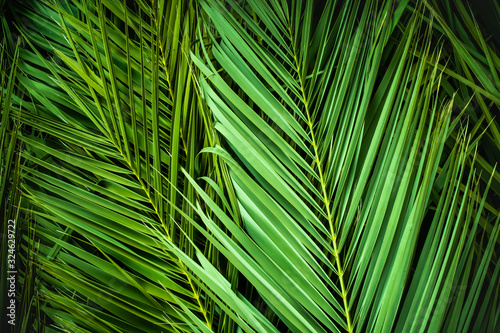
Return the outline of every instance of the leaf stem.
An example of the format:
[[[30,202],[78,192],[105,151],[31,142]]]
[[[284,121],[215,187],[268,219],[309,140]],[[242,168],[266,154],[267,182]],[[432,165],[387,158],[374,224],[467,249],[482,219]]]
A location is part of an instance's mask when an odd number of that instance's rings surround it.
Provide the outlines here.
[[[335,232],[332,214],[330,210],[330,201],[327,194],[326,185],[321,164],[316,140],[313,129],[313,124],[310,113],[309,106],[304,89],[305,85],[301,74],[300,67],[295,50],[295,46],[291,27],[289,27],[291,41],[292,41],[293,54],[300,83],[300,88],[303,100],[307,118],[307,124],[310,131],[312,144],[314,151],[314,161],[318,168],[319,178],[322,189],[323,198],[322,198],[326,208],[328,221],[330,228],[331,235],[330,236],[333,246],[333,255],[334,255],[338,273],[337,274],[339,278],[344,308],[344,314],[346,318],[348,332],[355,332],[352,324],[348,301],[347,296],[348,294],[344,280],[344,271],[343,271],[336,240],[337,236]]]
[[[169,232],[164,223],[161,215],[156,205],[154,200],[145,186],[139,174],[135,169],[132,164],[130,160],[124,155],[122,150],[115,146],[119,150],[122,157],[127,163],[139,182],[151,205],[154,209],[157,216],[160,220],[161,225],[163,226],[166,233],[167,239],[172,242],[172,238]],[[193,292],[193,297],[196,301],[199,307],[199,310],[202,314],[206,322],[207,327],[211,330],[211,325],[210,321],[207,316],[207,312],[203,306],[200,299],[199,295],[188,273],[187,268],[183,262],[178,258],[178,263],[179,267],[184,275],[186,276],[192,292]]]
[[[314,150],[315,158],[315,162],[317,166],[322,189],[323,199],[327,212],[327,216],[330,228],[331,235],[331,239],[333,246],[333,255],[334,255],[341,287],[342,297],[344,305],[346,320],[347,320],[348,332],[353,332],[353,331],[347,297],[347,292],[343,277],[344,273],[340,259],[336,239],[337,237],[334,228],[333,217],[330,210],[330,201],[327,194],[326,187],[320,160],[319,159],[319,155],[314,133],[307,101],[305,98],[302,82],[301,83],[301,90],[303,95],[306,112],[308,120],[308,124],[311,134],[312,143]]]

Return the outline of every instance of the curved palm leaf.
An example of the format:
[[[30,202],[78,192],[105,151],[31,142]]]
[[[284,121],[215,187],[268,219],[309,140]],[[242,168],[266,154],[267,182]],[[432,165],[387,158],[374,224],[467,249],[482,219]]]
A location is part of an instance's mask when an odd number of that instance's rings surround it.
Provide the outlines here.
[[[441,77],[437,69],[440,53],[431,54],[429,39],[413,40],[423,28],[419,16],[423,8],[417,8],[402,34],[403,43],[391,46],[389,40],[397,21],[390,21],[390,4],[361,3],[326,4],[314,31],[314,10],[310,3],[293,3],[285,18],[277,5],[250,1],[246,9],[229,0],[230,9],[202,1],[202,6],[218,35],[195,60],[205,76],[200,86],[216,120],[215,127],[227,142],[227,148],[205,149],[224,158],[229,165],[238,197],[247,235],[231,230],[251,257],[231,259],[262,295],[286,324],[298,331],[346,330],[389,331],[397,321],[402,330],[449,327],[457,323],[452,311],[461,311],[458,330],[468,330],[471,316],[460,302],[448,304],[438,313],[432,310],[436,301],[449,297],[443,289],[446,270],[458,264],[458,258],[449,255],[464,252],[466,258],[471,258],[469,224],[474,230],[484,203],[467,217],[462,206],[472,205],[477,194],[469,196],[468,184],[464,195],[457,190],[463,179],[464,164],[471,152],[466,133],[459,136],[450,156],[443,159],[444,144],[456,123],[450,124],[451,103],[441,105],[436,94]],[[414,258],[423,222],[431,228],[459,229],[469,240],[467,247],[455,235],[430,233],[419,255]],[[469,283],[459,279],[471,273],[463,263],[446,277],[448,289]],[[499,230],[497,219],[483,261],[488,262]],[[440,191],[438,206],[430,211],[436,190]],[[259,273],[245,272],[244,266],[262,267]],[[478,286],[484,284],[484,276],[477,275],[472,281]],[[236,253],[236,246],[221,241],[221,246]],[[478,294],[470,292],[464,302],[469,305]],[[417,271],[410,275],[413,262],[418,262]],[[404,292],[408,278],[414,287]],[[438,256],[431,259],[426,256],[430,251]],[[255,22],[252,11],[258,14],[260,21]],[[401,303],[405,315],[398,316]],[[224,222],[228,216],[216,214]],[[427,280],[421,278],[432,273]]]
[[[485,152],[484,143],[497,140],[495,119],[497,57],[494,48],[460,3],[455,4],[478,46],[468,42],[468,34],[446,16],[450,4],[402,1],[204,1],[132,1],[24,0],[14,10],[24,41],[13,54],[20,65],[8,75],[2,62],[2,197],[17,202],[19,193],[6,186],[9,181],[22,192],[20,213],[11,207],[6,215],[19,219],[21,230],[34,230],[36,234],[23,234],[24,293],[26,317],[21,330],[31,325],[35,331],[117,332],[279,332],[493,331],[497,328],[499,287],[498,247],[500,223],[497,212],[498,179],[493,161],[498,147]],[[465,105],[475,91],[480,108],[471,114]]]
[[[26,146],[23,190],[26,200],[25,211],[36,218],[39,244],[40,290],[44,303],[42,310],[54,322],[63,327],[94,331],[127,331],[190,330],[181,309],[194,310],[201,314],[206,325],[210,328],[212,320],[207,313],[208,301],[202,299],[183,262],[157,246],[154,235],[145,224],[159,225],[171,241],[188,253],[193,250],[186,237],[192,237],[192,229],[184,221],[179,229],[174,222],[178,215],[175,210],[180,190],[191,200],[195,200],[193,191],[183,186],[177,171],[180,165],[194,172],[196,151],[203,138],[196,135],[200,122],[200,114],[195,112],[199,102],[189,70],[189,60],[186,55],[190,40],[190,16],[193,12],[186,3],[169,4],[154,11],[144,3],[133,4],[131,11],[121,2],[98,2],[94,4],[73,1],[61,3],[26,4],[26,17],[34,23],[22,31],[29,46],[20,51],[22,74],[18,79],[33,100],[28,105],[22,104],[21,122],[30,129],[19,137]],[[168,181],[163,182],[159,174],[168,174]],[[177,27],[175,32],[168,25]]]

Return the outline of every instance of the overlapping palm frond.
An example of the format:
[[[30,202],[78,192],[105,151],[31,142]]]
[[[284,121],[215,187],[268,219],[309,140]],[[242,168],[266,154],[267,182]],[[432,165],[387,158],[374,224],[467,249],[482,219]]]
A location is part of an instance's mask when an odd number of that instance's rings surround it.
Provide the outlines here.
[[[178,170],[181,166],[195,174],[195,156],[202,144],[200,102],[192,79],[188,52],[193,34],[193,9],[185,2],[164,4],[158,8],[139,2],[132,5],[117,1],[88,2],[64,2],[26,3],[18,8],[31,23],[21,31],[27,45],[20,50],[20,82],[31,99],[28,103],[19,99],[14,101],[25,130],[18,137],[26,147],[22,154],[23,191],[26,202],[24,212],[36,221],[39,280],[38,289],[43,303],[41,310],[51,321],[64,328],[88,331],[131,331],[190,330],[182,313],[185,307],[202,315],[208,327],[212,322],[207,313],[208,301],[202,298],[186,267],[178,258],[158,247],[150,225],[160,225],[166,237],[187,253],[192,253],[192,229],[185,221],[193,216],[186,210],[186,219],[176,212],[176,206],[183,206],[181,195],[194,202],[194,192],[183,185]],[[210,167],[209,161],[201,166],[203,172]]]
[[[2,197],[6,218],[17,217],[20,227],[24,291],[24,326],[36,331],[113,332],[436,332],[495,331],[499,324],[499,183],[495,162],[498,155],[498,59],[496,46],[463,3],[415,1],[189,1],[47,0],[40,2],[23,0],[13,10],[20,37],[18,47],[5,37],[2,55],[19,65],[8,71],[2,60]],[[452,6],[459,8],[460,20],[448,16]]]
[[[500,83],[498,79],[500,66],[498,55],[498,42],[495,37],[498,24],[493,24],[500,15],[500,9],[496,2],[485,3],[485,7],[475,7],[474,13],[466,2],[457,1],[453,3],[445,2],[444,7],[458,14],[455,19],[451,19],[449,14],[444,14],[443,9],[436,4],[428,7],[437,13],[436,28],[450,41],[445,50],[447,58],[455,60],[447,63],[446,67],[441,67],[445,76],[443,84],[444,91],[449,95],[454,94],[454,87],[461,87],[456,91],[455,100],[455,117],[460,110],[465,109],[464,116],[468,118],[470,127],[477,133],[485,132],[481,139],[476,167],[480,171],[483,182],[487,182],[492,174],[492,194],[485,204],[485,208],[494,215],[498,215],[498,197],[500,189],[500,179],[498,173],[494,173],[495,166],[500,158],[499,154],[500,141],[498,120],[495,116],[499,113],[500,98]],[[489,223],[481,220],[480,225],[490,232]],[[488,27],[486,33],[479,24],[478,19],[482,19],[480,23]],[[489,10],[492,15],[486,15]],[[456,133],[452,134],[456,138]]]
[[[396,16],[391,16],[390,9],[397,13],[402,9],[354,2],[336,6],[328,2],[318,19],[309,3],[297,4],[286,10],[290,16],[280,19],[280,11],[270,5],[252,1],[247,12],[235,2],[229,2],[238,19],[221,6],[201,2],[220,38],[214,39],[197,63],[206,77],[201,88],[216,120],[215,127],[226,139],[227,148],[205,149],[226,159],[230,166],[247,232],[239,241],[251,237],[256,247],[244,246],[253,260],[236,268],[261,266],[263,272],[250,280],[255,286],[260,279],[273,280],[273,289],[257,288],[285,322],[299,331],[346,330],[389,331],[398,318],[400,329],[418,330],[443,325],[468,330],[467,307],[461,302],[446,303],[450,290],[473,282],[482,287],[486,276],[470,276],[471,270],[451,254],[461,253],[472,262],[473,250],[464,239],[472,241],[482,209],[470,174],[464,172],[465,160],[472,160],[475,147],[468,133],[459,132],[450,154],[444,157],[444,145],[457,122],[450,123],[452,100],[443,103],[438,97],[441,75],[437,68],[442,54],[430,48],[430,36],[418,17],[427,14],[424,7],[417,7],[398,39],[404,41],[392,45]],[[497,220],[493,225],[483,263],[489,262],[498,234]],[[440,230],[429,233],[423,247],[418,242],[421,229]],[[469,306],[478,295],[470,291],[462,301]],[[260,16],[261,26],[250,15],[252,10]],[[272,294],[287,295],[285,299],[273,299]],[[461,320],[457,323],[453,311],[459,311]],[[433,311],[434,303],[446,308]],[[466,184],[466,190],[461,193],[459,184]],[[318,30],[310,28],[316,18]],[[221,68],[230,80],[218,74]],[[257,107],[265,119],[255,115]],[[236,250],[223,243],[230,253]],[[413,288],[404,290],[409,280]],[[402,304],[404,315],[397,316]]]

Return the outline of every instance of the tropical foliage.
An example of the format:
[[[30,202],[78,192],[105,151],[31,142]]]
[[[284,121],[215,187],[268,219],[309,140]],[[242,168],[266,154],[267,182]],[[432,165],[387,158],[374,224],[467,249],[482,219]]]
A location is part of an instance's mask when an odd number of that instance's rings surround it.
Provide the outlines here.
[[[18,282],[17,325],[8,327],[11,332],[464,332],[498,332],[500,312],[500,176],[495,167],[500,158],[500,63],[500,6],[494,0],[481,7],[462,1],[284,1],[236,0],[218,1],[20,0],[12,3],[2,1],[1,183],[1,205],[4,240],[7,219],[16,219]],[[7,260],[7,244],[2,240],[2,266]],[[2,323],[7,300],[2,290]]]

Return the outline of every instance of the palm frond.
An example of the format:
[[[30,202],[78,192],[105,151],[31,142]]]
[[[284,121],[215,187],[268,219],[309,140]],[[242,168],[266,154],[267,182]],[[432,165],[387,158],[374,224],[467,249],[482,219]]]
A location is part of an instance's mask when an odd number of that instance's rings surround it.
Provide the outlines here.
[[[4,220],[15,217],[18,223],[22,322],[15,330],[90,332],[384,332],[494,331],[498,329],[499,299],[499,175],[495,172],[500,148],[496,115],[499,100],[499,60],[491,17],[484,18],[462,2],[402,1],[190,1],[46,0],[39,2],[23,0],[10,10],[16,21],[13,26],[2,17],[4,34],[15,30],[21,38],[5,38],[2,45],[1,144],[1,195]],[[500,13],[493,3],[491,13]]]

